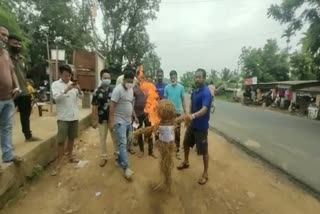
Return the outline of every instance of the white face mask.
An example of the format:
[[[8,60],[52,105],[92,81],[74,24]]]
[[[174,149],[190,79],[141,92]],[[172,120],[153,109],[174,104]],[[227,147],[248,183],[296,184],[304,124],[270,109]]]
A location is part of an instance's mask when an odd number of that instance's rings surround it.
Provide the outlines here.
[[[6,43],[1,40],[0,41],[0,47],[1,49],[5,49],[6,47]]]
[[[134,86],[134,84],[132,83],[125,83],[125,87],[128,89],[135,87]]]
[[[102,85],[105,86],[109,86],[111,84],[111,80],[109,79],[103,79],[102,81]]]

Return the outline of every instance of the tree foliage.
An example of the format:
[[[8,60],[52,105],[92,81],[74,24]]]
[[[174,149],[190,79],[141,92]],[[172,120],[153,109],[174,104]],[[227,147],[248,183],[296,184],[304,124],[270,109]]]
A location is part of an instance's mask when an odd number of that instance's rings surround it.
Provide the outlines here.
[[[30,44],[25,48],[30,60],[30,68],[33,78],[40,79],[45,78],[45,68],[47,65],[47,39],[49,42],[49,48],[52,49],[58,46],[58,48],[66,50],[68,62],[72,61],[72,53],[74,49],[81,48],[87,48],[92,47],[92,37],[90,33],[89,22],[89,18],[90,6],[83,1],[83,4],[79,4],[80,1],[68,0],[57,0],[53,1],[43,0],[9,0],[5,3],[9,11],[15,14],[20,27],[24,33],[20,32],[16,34],[25,34],[29,38]]]
[[[194,77],[195,73],[191,71],[188,71],[184,73],[180,78],[181,82],[185,87],[189,87],[189,88],[193,87],[194,83]]]
[[[257,77],[259,82],[284,81],[289,79],[289,63],[288,56],[287,52],[280,49],[276,41],[277,40],[268,40],[263,48],[250,48],[244,47],[240,56],[240,64],[242,76],[245,78],[253,77]]]
[[[290,58],[291,72],[291,79],[294,80],[313,80],[316,78],[316,74],[315,69],[316,71],[317,67],[314,63],[312,57],[312,55],[307,52],[299,52],[297,51],[292,54]]]
[[[302,55],[308,57],[303,61],[309,61],[311,58],[313,62],[318,68],[320,65],[320,51],[319,53],[320,43],[319,37],[320,33],[320,1],[316,0],[283,0],[281,4],[278,5],[274,4],[269,8],[268,15],[281,23],[286,25],[285,35],[289,39],[293,35],[295,35],[295,32],[301,30],[305,26],[309,26],[302,41],[303,48],[302,49],[303,54],[299,55],[300,63]],[[311,73],[314,73],[317,78],[320,79],[320,74],[319,69],[313,69]],[[294,54],[294,59],[297,60],[297,56],[298,55]]]
[[[109,64],[116,64],[123,65],[125,60],[129,60],[134,56],[136,56],[138,61],[145,57],[143,56],[155,48],[150,41],[146,30],[146,26],[149,20],[156,18],[156,13],[159,9],[160,0],[98,0],[103,14],[103,29],[106,37],[99,39],[100,48],[106,56]]]
[[[144,72],[147,76],[148,75],[152,77],[155,77],[156,73],[157,70],[160,69],[161,65],[161,60],[160,58],[155,52],[151,51],[144,55],[144,56],[142,60],[142,63],[144,67]]]
[[[17,18],[9,9],[9,5],[5,4],[5,2],[0,2],[0,25],[8,29],[11,33],[20,35],[25,37],[25,33],[23,31],[17,20]]]

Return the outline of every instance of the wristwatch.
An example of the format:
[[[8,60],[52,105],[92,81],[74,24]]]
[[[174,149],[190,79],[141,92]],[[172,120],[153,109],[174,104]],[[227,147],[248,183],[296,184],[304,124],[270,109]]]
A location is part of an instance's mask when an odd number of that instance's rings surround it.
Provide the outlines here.
[[[192,119],[195,119],[195,115],[193,114],[191,115]]]

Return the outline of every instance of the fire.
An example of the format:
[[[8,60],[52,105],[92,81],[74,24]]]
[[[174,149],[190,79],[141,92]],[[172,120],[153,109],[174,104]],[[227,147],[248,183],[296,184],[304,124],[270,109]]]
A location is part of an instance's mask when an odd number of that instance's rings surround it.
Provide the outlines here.
[[[148,115],[148,118],[152,125],[154,125],[160,122],[157,109],[159,95],[158,94],[155,85],[151,82],[143,78],[143,65],[140,65],[138,73],[138,78],[140,85],[141,90],[144,92],[147,98],[146,103],[144,110]]]

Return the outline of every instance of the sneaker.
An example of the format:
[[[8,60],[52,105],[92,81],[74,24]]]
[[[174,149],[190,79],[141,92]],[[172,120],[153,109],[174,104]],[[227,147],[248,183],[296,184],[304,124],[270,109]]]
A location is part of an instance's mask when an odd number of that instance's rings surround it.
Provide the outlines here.
[[[24,163],[24,159],[18,156],[14,156],[11,160],[7,161],[3,161],[6,163],[8,163],[12,162],[17,165],[20,165],[23,161]]]
[[[125,178],[129,180],[130,178],[131,180],[131,178],[134,173],[131,169],[128,168],[126,169],[124,175],[125,173]]]

